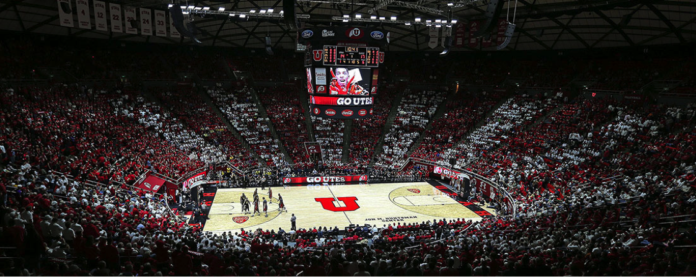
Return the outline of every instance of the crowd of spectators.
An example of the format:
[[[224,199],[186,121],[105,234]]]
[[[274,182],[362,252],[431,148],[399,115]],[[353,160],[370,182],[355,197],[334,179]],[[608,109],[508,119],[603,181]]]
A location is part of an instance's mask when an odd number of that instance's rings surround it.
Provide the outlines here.
[[[314,135],[316,142],[320,144],[323,162],[331,166],[332,165],[338,166],[342,165],[342,161],[343,151],[345,122],[342,120],[338,120],[310,115],[314,131]]]
[[[222,152],[227,156],[228,161],[238,168],[255,167],[258,163],[256,159],[249,151],[247,151],[241,143],[228,128],[222,120],[203,99],[201,95],[197,92],[195,88],[185,87],[179,87],[168,89],[157,89],[153,90],[154,94],[162,101],[164,105],[167,105],[175,116],[184,122],[192,129],[210,143],[214,145],[222,148]]]
[[[503,93],[496,93],[490,94],[486,92],[482,92],[477,95],[467,92],[458,92],[452,99],[445,104],[446,112],[441,118],[435,119],[431,125],[431,128],[425,131],[423,140],[415,151],[411,155],[411,157],[433,161],[437,161],[441,152],[446,149],[451,148],[456,144],[462,140],[463,136],[473,128],[475,124],[481,121],[489,110],[501,99]]]
[[[6,88],[1,92],[3,104],[2,114],[4,158],[6,163],[25,164],[47,170],[54,170],[67,173],[80,180],[89,179],[103,181],[112,180],[132,183],[139,176],[149,170],[175,179],[204,164],[200,161],[189,158],[186,152],[158,137],[157,133],[149,130],[127,114],[120,113],[109,104],[114,98],[135,101],[136,95],[125,90],[103,91],[76,85],[61,85],[46,87]]]
[[[253,95],[252,89],[246,87],[241,89],[234,89],[227,91],[221,88],[209,88],[208,93],[233,126],[247,142],[250,146],[269,167],[279,166],[284,164],[284,160],[282,152],[278,144],[272,135],[269,124],[269,118],[261,117]]]
[[[311,142],[305,121],[304,110],[298,98],[296,88],[290,87],[278,87],[276,88],[267,88],[258,90],[257,94],[267,113],[283,145],[292,159],[292,163],[296,165],[308,164],[310,162],[309,155],[305,149],[305,142]]]
[[[383,88],[376,97],[373,109],[373,114],[371,118],[367,119],[354,119],[350,144],[349,162],[356,166],[364,166],[369,164],[374,153],[376,141],[378,141],[380,137],[393,103],[394,99],[398,93],[398,88]]]
[[[407,157],[405,156],[409,149],[426,127],[434,115],[439,105],[445,100],[447,93],[443,91],[407,91],[397,109],[396,117],[393,122],[389,130],[384,136],[383,151],[377,158],[375,165],[382,167],[396,168],[402,165],[404,161]]]

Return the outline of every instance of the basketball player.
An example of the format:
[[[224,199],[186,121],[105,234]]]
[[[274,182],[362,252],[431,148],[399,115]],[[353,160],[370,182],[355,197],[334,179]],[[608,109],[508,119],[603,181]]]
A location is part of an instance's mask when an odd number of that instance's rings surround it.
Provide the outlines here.
[[[265,214],[265,217],[268,217],[268,213],[267,212],[268,208],[268,204],[266,199],[265,198],[264,196],[263,201],[263,210]]]
[[[257,190],[259,189],[257,188],[256,188],[253,195],[254,198],[257,198],[258,194]]]
[[[269,189],[269,201],[272,205],[272,190],[270,186]]]
[[[260,216],[259,205],[259,200],[257,196],[254,200],[254,212],[252,213],[252,217],[256,215],[257,212]]]
[[[279,194],[278,193],[279,203],[279,208],[278,210],[282,212],[282,210],[285,210],[287,213],[287,209],[285,207],[282,196]]]

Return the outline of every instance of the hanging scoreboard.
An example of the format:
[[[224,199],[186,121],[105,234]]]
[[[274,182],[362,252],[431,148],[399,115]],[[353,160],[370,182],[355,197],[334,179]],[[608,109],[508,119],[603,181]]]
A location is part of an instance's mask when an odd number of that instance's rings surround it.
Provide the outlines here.
[[[384,47],[387,36],[381,31],[355,27],[346,28],[336,27],[336,28],[301,29],[299,42],[307,45],[305,57],[306,77],[307,90],[309,94],[310,109],[311,115],[327,118],[345,119],[354,118],[367,118],[372,117],[374,98],[378,90],[379,70],[380,64],[384,62],[384,52],[380,52],[380,46]]]

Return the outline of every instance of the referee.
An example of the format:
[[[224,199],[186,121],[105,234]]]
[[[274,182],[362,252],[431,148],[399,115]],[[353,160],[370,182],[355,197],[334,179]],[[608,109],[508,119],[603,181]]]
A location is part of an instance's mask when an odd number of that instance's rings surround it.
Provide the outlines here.
[[[296,218],[293,212],[291,219],[291,230],[292,230],[296,231]]]

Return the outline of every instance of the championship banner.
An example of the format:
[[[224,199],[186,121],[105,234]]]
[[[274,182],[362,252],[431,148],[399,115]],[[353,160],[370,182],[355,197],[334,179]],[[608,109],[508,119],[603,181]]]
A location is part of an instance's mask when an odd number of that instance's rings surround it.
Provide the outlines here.
[[[60,24],[60,26],[68,27],[72,27],[74,26],[72,13],[71,1],[69,0],[57,0],[58,5],[58,9]]]
[[[76,3],[77,14],[78,20],[78,27],[82,29],[91,29],[90,11],[89,8],[88,1],[86,0],[77,0]]]
[[[105,2],[101,1],[94,1],[94,7],[95,25],[95,29],[101,31],[108,31],[108,27],[106,17],[106,6]]]
[[[125,26],[126,33],[131,34],[138,34],[137,26],[133,28],[133,23],[137,20],[136,15],[136,10],[134,7],[130,7],[126,6],[125,8],[124,6],[124,12]]]
[[[311,104],[320,105],[348,106],[359,106],[372,105],[374,102],[374,97],[336,97],[314,96],[310,96],[310,100]],[[317,86],[320,87],[325,87],[323,86]]]
[[[454,40],[454,46],[459,48],[464,47],[465,43],[466,29],[466,25],[463,23],[457,23],[455,28],[456,28]]]
[[[337,183],[360,182],[368,182],[368,175],[355,175],[353,176],[332,176],[310,177],[284,177],[281,181],[285,184],[309,184],[332,183]]]
[[[153,31],[152,28],[151,22],[152,18],[151,10],[149,9],[144,8],[140,8],[140,26],[142,35],[147,35],[151,36]]]
[[[206,176],[207,172],[208,171],[203,171],[203,172],[196,174],[193,176],[185,180],[184,181],[182,184],[183,188],[187,188],[194,183],[201,180]]]
[[[472,21],[471,23],[470,21],[469,32],[469,37],[468,41],[469,47],[476,48],[480,47],[479,46],[479,39],[476,37],[474,37],[477,32],[478,32],[479,28],[479,21]]]
[[[111,17],[111,31],[114,32],[122,33],[123,32],[123,28],[121,11],[121,7],[119,4],[109,3],[109,9]]]
[[[165,37],[167,36],[166,25],[166,15],[165,11],[157,10],[153,13],[155,13],[155,32],[156,36]]]
[[[429,30],[429,34],[430,38],[428,45],[431,49],[433,49],[437,47],[438,40],[439,34],[439,29],[433,26],[431,26]]]
[[[154,175],[148,174],[148,175],[144,180],[144,181],[137,185],[138,188],[144,190],[153,192],[157,192],[163,185],[165,182],[165,180],[158,177]]]
[[[170,25],[169,30],[170,28],[170,37],[174,37],[178,38],[182,36],[181,35],[175,27],[174,28],[172,17],[170,11]]]

